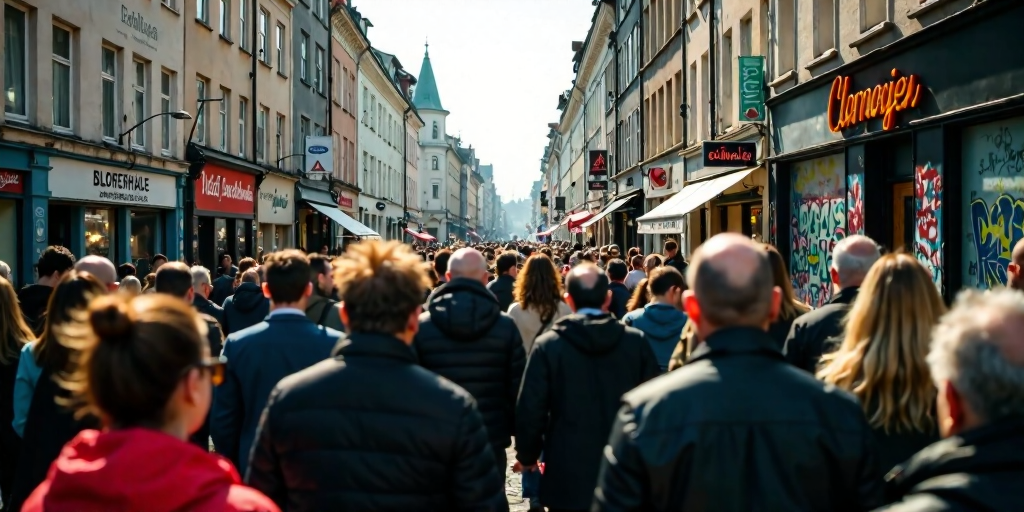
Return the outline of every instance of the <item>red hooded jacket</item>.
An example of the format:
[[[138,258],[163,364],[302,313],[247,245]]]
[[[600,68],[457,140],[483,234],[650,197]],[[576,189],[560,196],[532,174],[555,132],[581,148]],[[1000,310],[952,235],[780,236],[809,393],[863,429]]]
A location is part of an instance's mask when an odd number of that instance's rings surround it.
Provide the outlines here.
[[[50,468],[47,479],[34,491],[22,508],[23,512],[131,512],[144,510],[150,512],[280,512],[278,507],[260,492],[241,485],[238,473],[226,459],[205,452],[196,446],[161,432],[138,428],[103,433],[93,430],[84,430],[64,447],[62,453]]]

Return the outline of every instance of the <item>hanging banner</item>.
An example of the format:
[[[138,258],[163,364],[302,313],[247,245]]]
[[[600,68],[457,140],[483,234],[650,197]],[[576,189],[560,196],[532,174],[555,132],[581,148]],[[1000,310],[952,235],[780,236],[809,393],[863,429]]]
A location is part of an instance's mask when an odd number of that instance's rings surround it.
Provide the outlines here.
[[[738,60],[739,76],[739,98],[740,106],[739,113],[741,122],[760,122],[766,119],[764,80],[765,58],[761,56],[739,56]]]

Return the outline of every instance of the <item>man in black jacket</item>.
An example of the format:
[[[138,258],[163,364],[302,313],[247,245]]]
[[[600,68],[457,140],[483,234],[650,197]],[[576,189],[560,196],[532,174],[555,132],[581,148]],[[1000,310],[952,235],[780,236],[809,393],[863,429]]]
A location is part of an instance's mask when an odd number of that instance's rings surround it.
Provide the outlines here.
[[[209,270],[201,266],[193,266],[190,270],[192,278],[193,296],[193,306],[200,312],[208,315],[216,319],[218,323],[223,324],[224,320],[224,311],[219,305],[215,304],[208,298],[212,290],[211,276]]]
[[[526,370],[517,406],[516,441],[518,469],[534,471],[540,454],[544,453],[545,470],[541,478],[540,503],[552,510],[587,510],[591,502],[607,434],[612,426],[621,395],[660,373],[654,354],[640,331],[623,325],[606,311],[612,298],[607,277],[595,264],[583,263],[568,274],[566,301],[576,314],[561,319],[535,342]]]
[[[604,512],[633,511],[656,503],[659,510],[737,512],[764,509],[787,511],[861,511],[880,505],[882,481],[872,432],[856,399],[848,393],[822,383],[786,362],[765,331],[779,311],[781,291],[772,285],[772,273],[766,252],[757,244],[739,234],[721,234],[703,243],[691,264],[688,277],[690,289],[684,293],[684,306],[703,343],[693,352],[689,364],[626,394],[611,435],[591,510]]]
[[[213,290],[208,299],[219,305],[223,305],[226,298],[232,295],[234,288],[234,281],[238,268],[232,264],[232,259],[230,255],[225,253],[220,256],[220,263],[217,269],[218,276],[213,284]]]
[[[506,463],[505,449],[510,445],[515,426],[515,405],[525,365],[525,352],[521,338],[513,320],[501,310],[497,300],[485,287],[487,275],[486,261],[481,253],[470,247],[454,252],[448,262],[445,284],[434,291],[428,304],[428,310],[420,315],[420,324],[413,346],[421,365],[463,387],[475,398],[486,425],[496,462],[504,470]]]
[[[74,269],[76,258],[66,247],[56,245],[47,247],[39,257],[36,264],[37,280],[35,284],[28,285],[19,290],[17,295],[21,310],[29,325],[36,335],[40,335],[44,324],[43,319],[47,308],[51,293],[66,273]]]
[[[270,311],[270,300],[261,287],[260,273],[255,269],[249,269],[242,274],[239,286],[234,290],[234,294],[226,298],[223,304],[224,318],[223,327],[228,336],[260,323],[266,318]]]
[[[939,389],[937,406],[939,427],[945,439],[926,448],[887,475],[886,498],[891,504],[882,510],[886,512],[909,512],[979,510],[998,512],[1024,511],[1024,435],[1024,339],[1019,335],[1024,329],[1024,295],[1008,288],[989,292],[969,291],[962,294],[935,330],[928,361],[933,379]]]
[[[611,295],[611,301],[609,307],[609,311],[617,319],[622,320],[626,314],[627,305],[632,294],[624,282],[628,274],[628,267],[623,260],[616,258],[609,261],[607,265],[607,276],[610,281],[609,288]]]
[[[830,302],[822,307],[799,316],[793,323],[783,351],[787,360],[796,366],[813,374],[823,353],[830,351],[831,339],[839,337],[843,332],[843,321],[858,293],[861,284],[871,266],[880,258],[880,248],[874,240],[862,235],[853,235],[837,243],[833,250],[832,264],[830,273],[835,293]]]
[[[513,293],[518,272],[518,264],[519,258],[516,252],[505,252],[498,257],[496,263],[497,278],[489,283],[487,283],[487,289],[491,291],[498,300],[499,305],[501,312],[507,312],[510,306],[514,300]]]
[[[486,428],[471,396],[459,386],[419,366],[409,347],[420,325],[419,316],[422,298],[431,283],[422,269],[422,262],[408,247],[395,243],[367,242],[350,247],[334,270],[342,305],[342,319],[350,335],[336,347],[334,357],[284,379],[274,388],[262,419],[246,481],[290,512],[336,511],[359,512],[460,511],[503,511],[508,505],[504,493],[504,472],[499,472],[488,443]]]
[[[688,265],[680,250],[679,243],[672,239],[668,239],[663,245],[663,250],[665,259],[663,265],[672,267],[685,276]]]

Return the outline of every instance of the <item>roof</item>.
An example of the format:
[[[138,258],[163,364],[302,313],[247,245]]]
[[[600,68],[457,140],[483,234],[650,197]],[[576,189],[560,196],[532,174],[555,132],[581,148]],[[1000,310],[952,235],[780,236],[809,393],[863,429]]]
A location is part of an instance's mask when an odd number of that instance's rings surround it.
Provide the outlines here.
[[[418,83],[414,93],[413,103],[418,109],[425,110],[433,110],[444,111],[441,103],[434,74],[429,55],[429,45],[426,45],[424,57],[419,75]]]

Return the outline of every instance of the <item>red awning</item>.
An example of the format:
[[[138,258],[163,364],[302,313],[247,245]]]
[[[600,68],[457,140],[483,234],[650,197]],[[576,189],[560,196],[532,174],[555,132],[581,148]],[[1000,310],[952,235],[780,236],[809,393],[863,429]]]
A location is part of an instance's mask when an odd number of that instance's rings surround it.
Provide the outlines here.
[[[567,219],[567,224],[571,232],[574,228],[578,228],[584,223],[589,220],[593,217],[592,213],[588,211],[581,211],[568,216]]]
[[[479,240],[481,240],[484,238],[478,234],[474,231],[470,231],[469,230],[468,235],[475,238]]]
[[[414,231],[406,227],[405,232],[407,233],[417,240],[424,242],[435,242],[437,239],[433,236],[427,233],[423,233]]]

